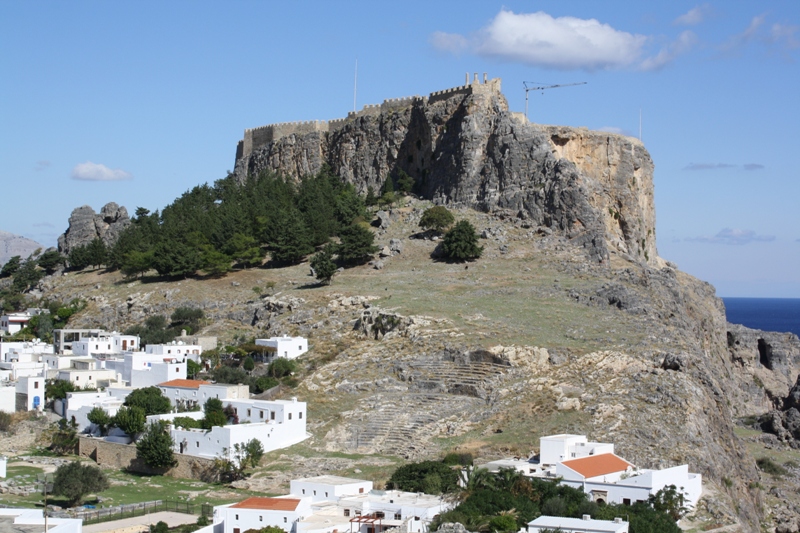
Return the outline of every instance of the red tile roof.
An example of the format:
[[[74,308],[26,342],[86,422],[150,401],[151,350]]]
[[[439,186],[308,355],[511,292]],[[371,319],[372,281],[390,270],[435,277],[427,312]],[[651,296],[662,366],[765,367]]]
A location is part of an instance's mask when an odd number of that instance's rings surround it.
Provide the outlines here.
[[[562,462],[563,465],[571,469],[586,478],[590,478],[624,471],[633,466],[632,464],[617,456],[611,453],[606,453]]]
[[[206,385],[210,383],[205,381],[199,380],[179,379],[175,379],[166,382],[160,383],[159,386],[170,387],[197,389],[201,385]]]
[[[253,509],[264,510],[295,511],[301,500],[297,499],[260,497],[252,497],[230,506],[232,508]]]

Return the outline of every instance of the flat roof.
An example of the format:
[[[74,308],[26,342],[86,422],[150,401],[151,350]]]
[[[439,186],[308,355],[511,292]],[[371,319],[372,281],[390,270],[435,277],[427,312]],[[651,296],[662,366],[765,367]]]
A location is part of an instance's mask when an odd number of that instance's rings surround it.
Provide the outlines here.
[[[161,383],[157,386],[181,388],[196,389],[201,385],[209,385],[212,383],[205,381],[200,380],[180,379],[175,379],[165,382]]]
[[[562,517],[545,516],[541,516],[527,524],[530,526],[552,529],[559,529],[567,531],[593,532],[602,533],[615,533],[628,530],[628,522],[616,522],[607,520],[603,520]]]
[[[308,482],[335,485],[339,485],[361,483],[368,483],[368,480],[356,479],[333,475],[322,475],[318,476],[297,479],[291,481],[300,482]]]
[[[562,464],[586,478],[590,478],[625,471],[633,465],[625,460],[611,453],[605,453],[567,461],[563,461]]]
[[[232,508],[263,510],[295,511],[301,501],[299,499],[260,497],[252,497],[230,506]]]

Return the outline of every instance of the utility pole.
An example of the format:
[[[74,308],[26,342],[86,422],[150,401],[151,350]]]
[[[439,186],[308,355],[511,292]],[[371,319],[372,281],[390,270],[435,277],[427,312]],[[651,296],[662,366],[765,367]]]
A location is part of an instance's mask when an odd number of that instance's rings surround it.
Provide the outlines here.
[[[565,84],[560,84],[544,86],[528,86],[529,83],[533,84],[537,82],[523,82],[525,93],[525,112],[526,120],[528,117],[528,92],[536,90],[542,90],[554,88],[558,88],[572,86],[583,85],[589,82],[581,82]]]
[[[43,512],[44,518],[44,533],[48,533],[48,521],[47,498],[47,494],[52,491],[53,487],[53,482],[48,480],[48,474],[41,474],[41,478],[37,476],[37,484],[41,484],[44,498],[44,508]]]

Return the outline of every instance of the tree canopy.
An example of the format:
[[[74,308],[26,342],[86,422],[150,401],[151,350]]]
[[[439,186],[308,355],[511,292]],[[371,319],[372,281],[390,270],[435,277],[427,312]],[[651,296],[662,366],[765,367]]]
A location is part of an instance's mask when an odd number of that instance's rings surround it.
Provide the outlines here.
[[[446,259],[456,261],[471,261],[480,257],[483,251],[483,247],[478,245],[478,236],[472,224],[465,220],[461,220],[450,230],[445,235],[442,245],[442,254]]]
[[[173,450],[174,442],[168,432],[165,423],[154,421],[147,426],[143,434],[136,444],[137,450],[137,457],[141,459],[147,465],[153,468],[160,469],[169,468],[175,464],[174,454]]]
[[[171,404],[168,398],[166,398],[158,387],[152,386],[133,390],[125,399],[124,405],[128,407],[137,407],[143,410],[146,416],[169,413],[171,410]]]
[[[52,493],[66,498],[70,507],[79,504],[87,494],[99,493],[109,488],[110,484],[104,472],[98,468],[78,461],[74,461],[62,465],[56,468]]]

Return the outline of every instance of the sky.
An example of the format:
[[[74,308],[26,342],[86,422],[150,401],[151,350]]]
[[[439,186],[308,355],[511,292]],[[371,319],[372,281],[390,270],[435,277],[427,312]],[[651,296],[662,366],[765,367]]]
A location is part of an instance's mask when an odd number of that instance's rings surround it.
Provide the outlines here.
[[[654,161],[658,253],[690,274],[713,284],[721,297],[800,297],[800,170],[800,1],[753,2],[507,1],[420,2],[331,1],[96,1],[49,2],[4,0],[0,8],[0,229],[52,246],[67,227],[71,210],[85,204],[98,210],[113,200],[133,213],[138,206],[158,210],[195,185],[223,178],[234,165],[236,144],[245,129],[276,122],[341,118],[353,108],[356,61],[358,66],[356,107],[390,98],[425,94],[463,84],[466,71],[500,77],[511,110],[525,110],[524,82],[538,86],[587,82],[583,85],[529,92],[529,117],[532,122],[587,127],[641,137]]]

